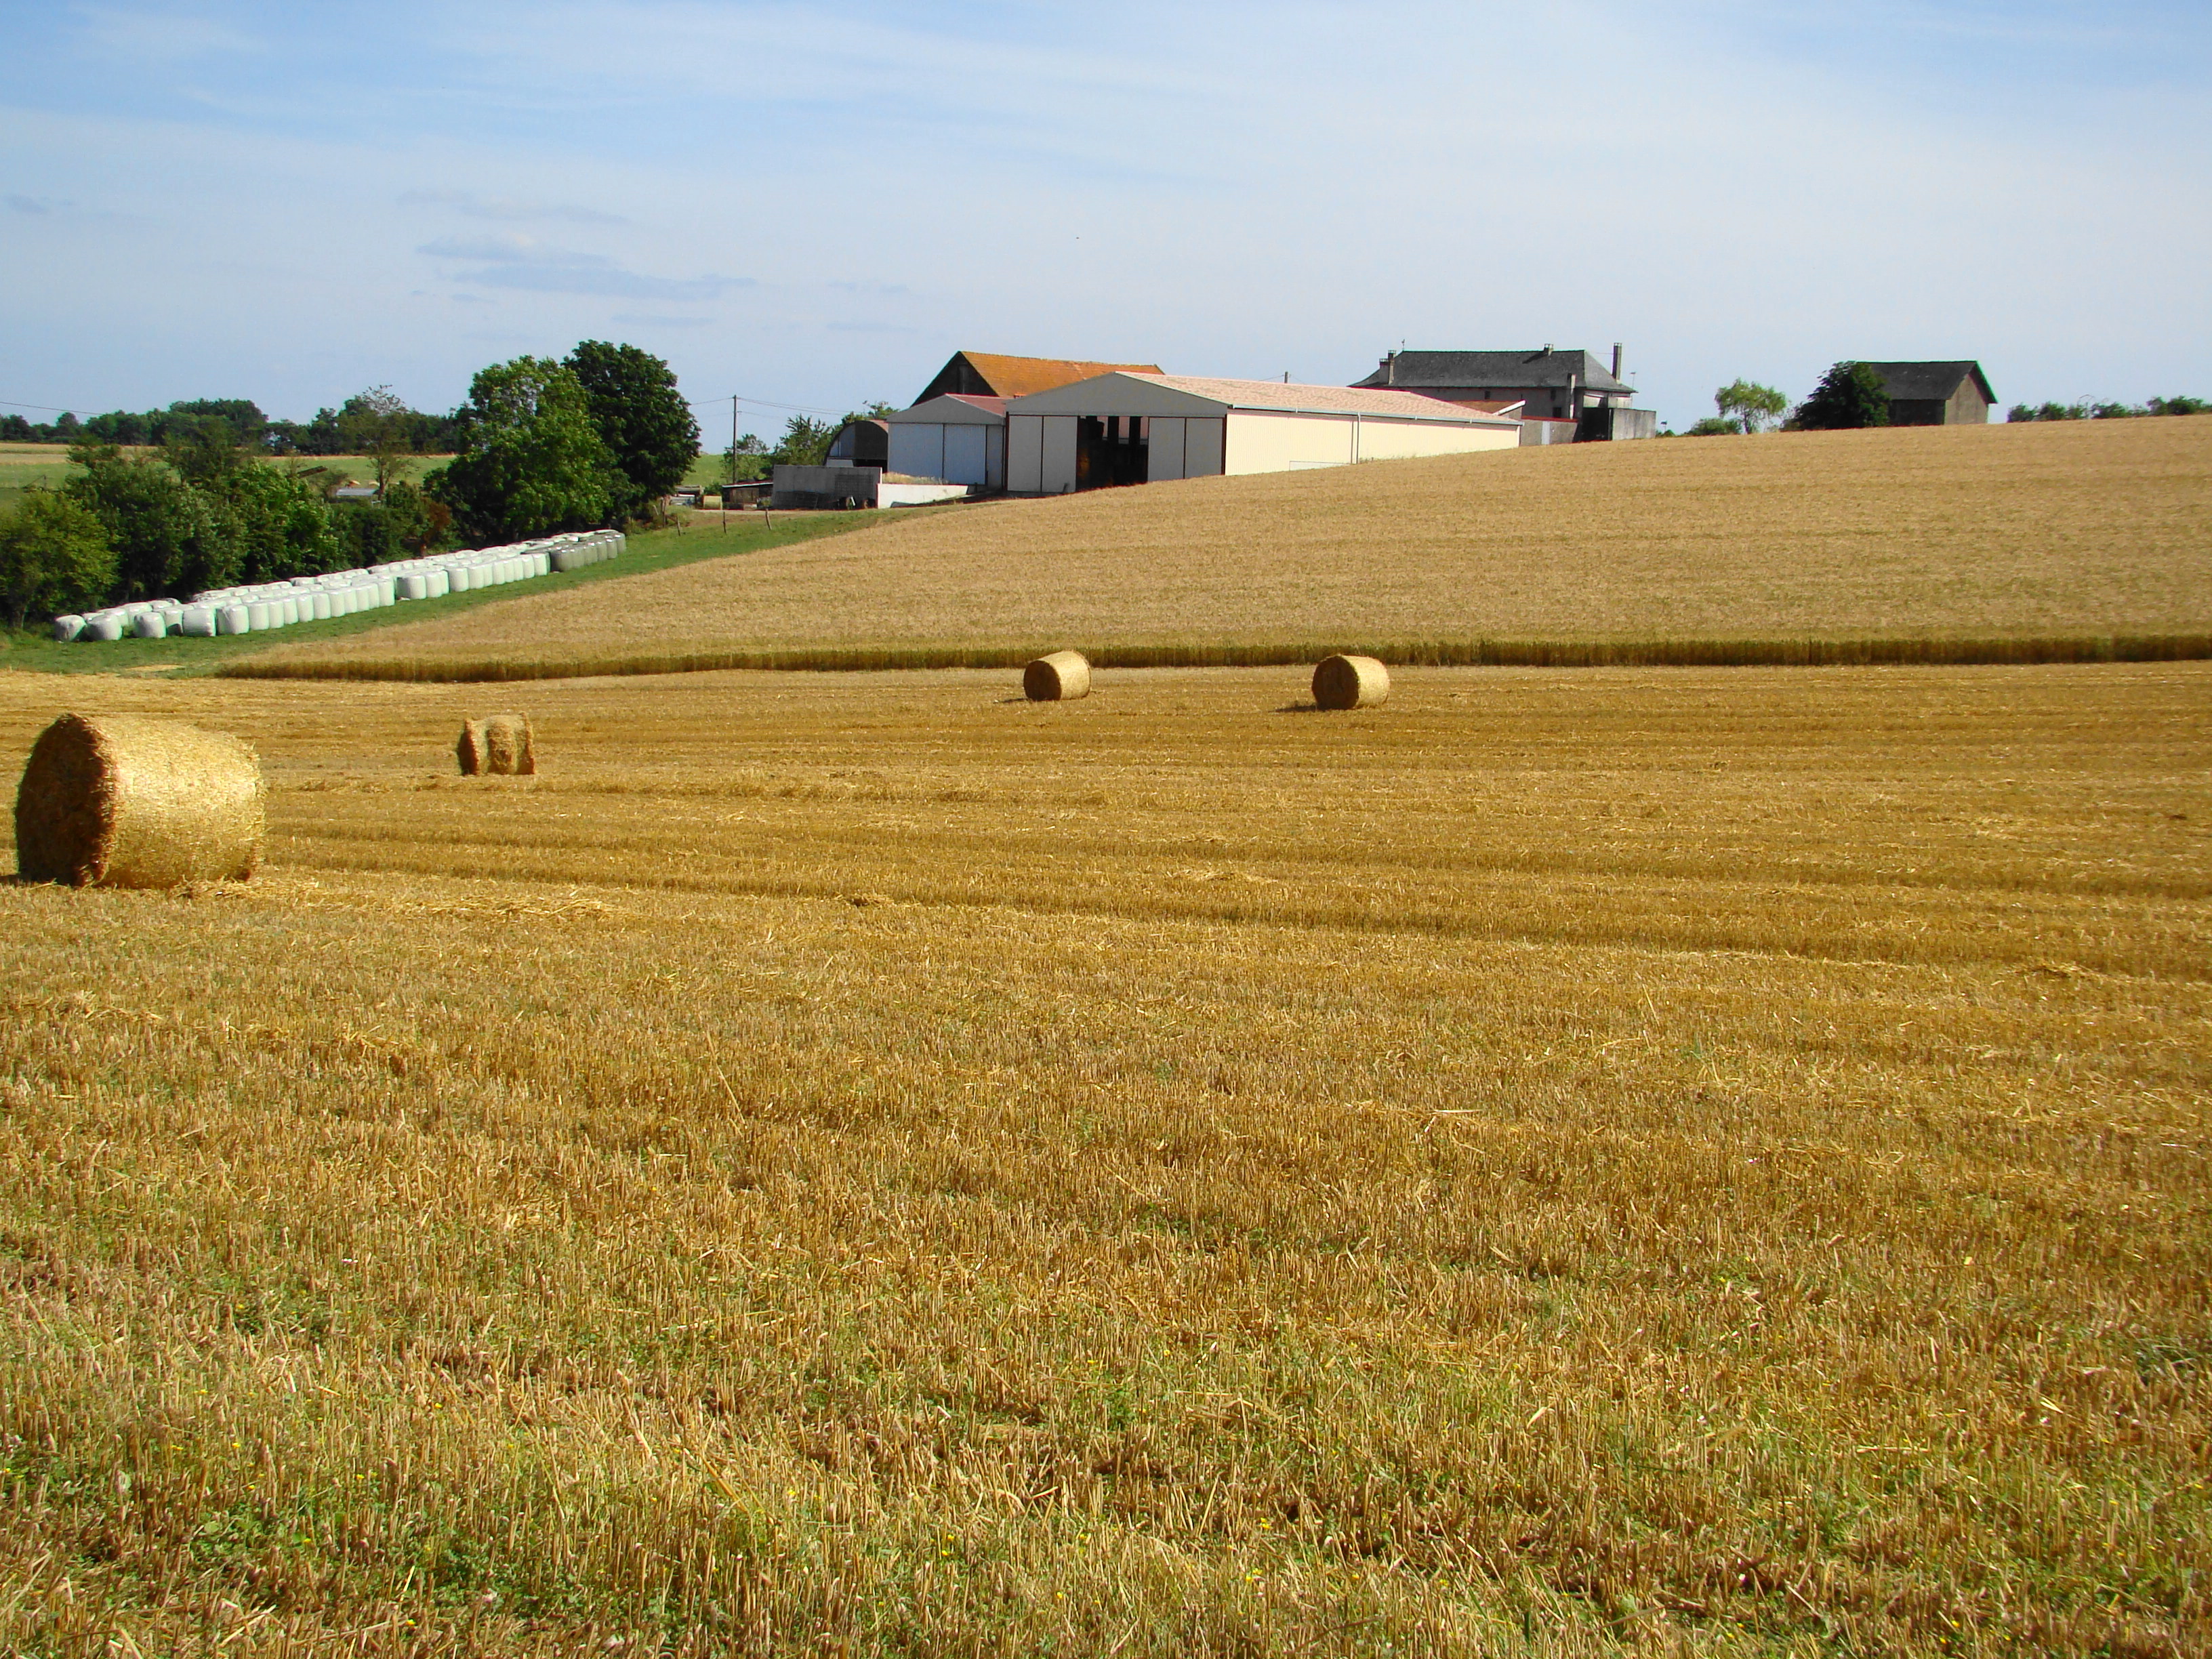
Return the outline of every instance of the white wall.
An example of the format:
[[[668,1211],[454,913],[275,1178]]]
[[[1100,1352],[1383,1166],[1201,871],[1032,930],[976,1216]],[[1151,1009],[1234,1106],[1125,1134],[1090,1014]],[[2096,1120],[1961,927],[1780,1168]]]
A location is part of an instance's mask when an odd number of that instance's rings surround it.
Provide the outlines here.
[[[922,479],[941,478],[944,462],[944,435],[946,429],[942,424],[896,422],[890,424],[886,470]]]
[[[1345,465],[1356,461],[1475,452],[1517,447],[1519,426],[1468,426],[1445,422],[1391,419],[1388,417],[1236,410],[1228,416],[1224,471],[1236,475]]]
[[[1009,415],[1007,428],[1006,489],[1016,494],[1042,494],[1043,416]]]
[[[1072,415],[1050,415],[1041,417],[1043,429],[1040,493],[1056,494],[1074,490],[1078,483],[1078,416]]]
[[[1224,470],[1225,440],[1224,419],[1218,418],[1192,418],[1187,421],[1183,476],[1189,477],[1220,475]]]
[[[1152,416],[1149,422],[1147,482],[1155,483],[1184,478],[1186,424],[1185,417]]]
[[[943,470],[934,476],[946,482],[980,486],[987,481],[985,427],[976,425],[944,426]]]

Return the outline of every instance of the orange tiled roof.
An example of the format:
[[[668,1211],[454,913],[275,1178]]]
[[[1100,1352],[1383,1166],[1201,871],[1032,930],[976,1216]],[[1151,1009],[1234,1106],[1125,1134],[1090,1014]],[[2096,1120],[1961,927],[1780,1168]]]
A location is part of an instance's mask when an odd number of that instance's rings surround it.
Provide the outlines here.
[[[1127,372],[1159,374],[1158,365],[1098,362],[1073,360],[1044,359],[969,352],[960,353],[1001,398],[1029,395],[1114,372]]]

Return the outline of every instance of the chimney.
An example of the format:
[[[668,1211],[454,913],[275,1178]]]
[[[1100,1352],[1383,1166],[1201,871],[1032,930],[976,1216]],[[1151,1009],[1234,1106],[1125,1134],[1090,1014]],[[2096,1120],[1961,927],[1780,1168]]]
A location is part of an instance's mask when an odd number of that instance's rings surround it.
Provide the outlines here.
[[[1623,361],[1623,346],[1621,343],[1614,343],[1613,349],[1612,365],[1612,374],[1616,380],[1621,378]]]

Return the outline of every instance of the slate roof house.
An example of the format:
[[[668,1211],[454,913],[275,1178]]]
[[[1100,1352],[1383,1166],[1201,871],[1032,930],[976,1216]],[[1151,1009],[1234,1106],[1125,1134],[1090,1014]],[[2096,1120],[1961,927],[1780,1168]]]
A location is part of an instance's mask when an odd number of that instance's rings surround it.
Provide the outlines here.
[[[1548,343],[1539,350],[1445,351],[1416,350],[1391,353],[1358,386],[1411,391],[1452,403],[1493,407],[1520,402],[1526,422],[1572,421],[1577,441],[1649,437],[1656,432],[1656,413],[1631,408],[1635,391],[1620,378],[1621,347],[1615,345],[1610,370],[1595,355],[1583,349],[1559,350]],[[1551,435],[1524,433],[1524,441],[1547,442]]]
[[[1871,362],[1867,365],[1882,377],[1890,401],[1890,422],[1898,426],[1987,423],[1996,396],[1977,361]]]

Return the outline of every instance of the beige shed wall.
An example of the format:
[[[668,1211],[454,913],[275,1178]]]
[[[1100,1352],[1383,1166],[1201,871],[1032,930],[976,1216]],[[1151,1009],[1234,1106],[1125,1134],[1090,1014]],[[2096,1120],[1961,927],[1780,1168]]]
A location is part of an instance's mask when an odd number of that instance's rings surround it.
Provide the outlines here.
[[[1235,410],[1227,418],[1225,472],[1237,475],[1346,465],[1356,461],[1466,453],[1518,447],[1519,427],[1475,426],[1370,416]]]
[[[1043,418],[1039,416],[1009,415],[1007,428],[1007,469],[1006,488],[1015,494],[1042,494],[1042,439]]]

